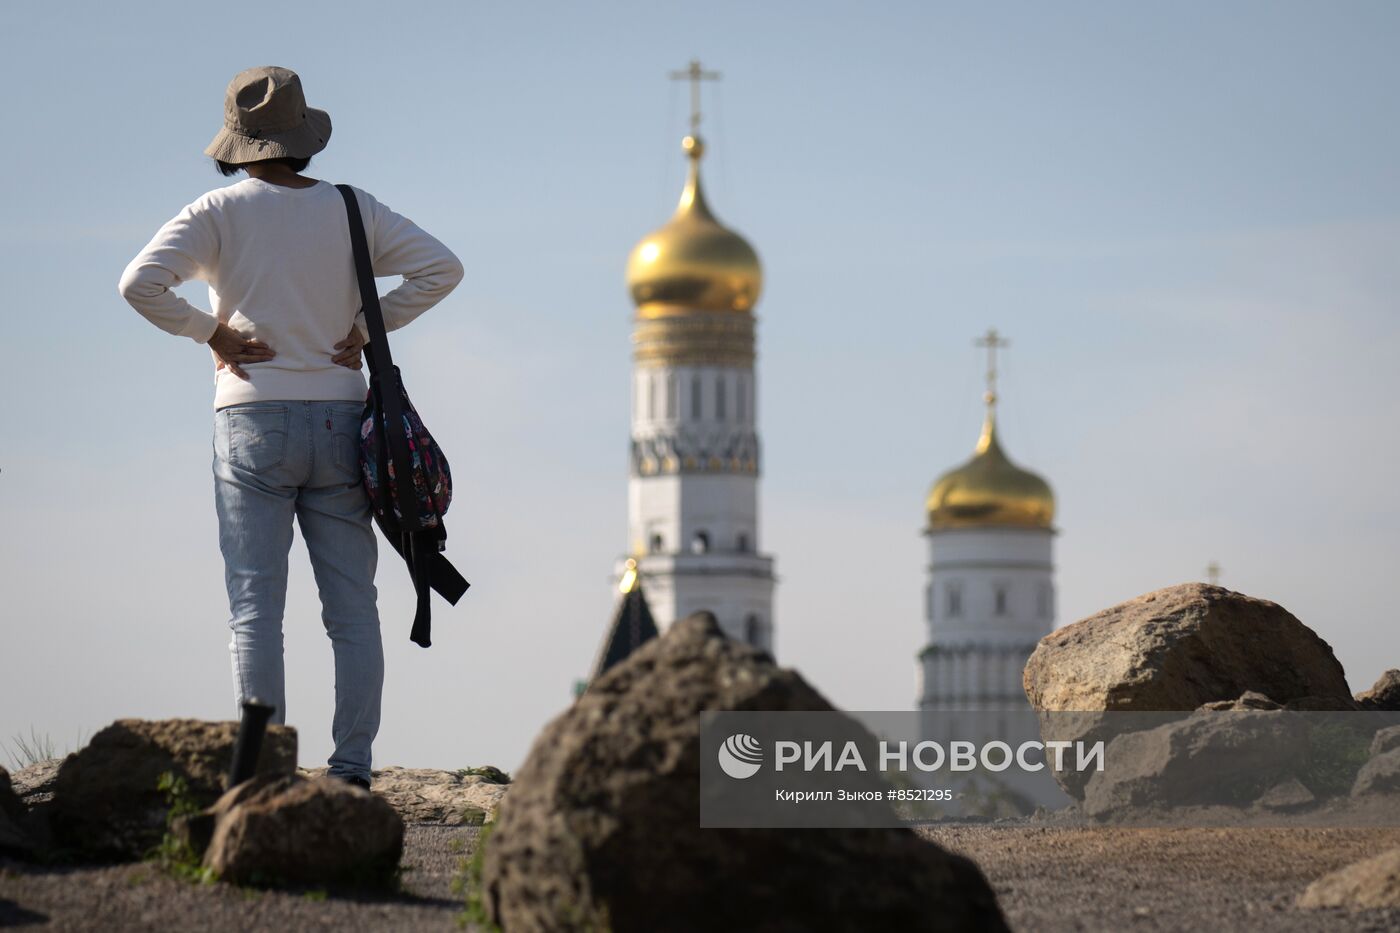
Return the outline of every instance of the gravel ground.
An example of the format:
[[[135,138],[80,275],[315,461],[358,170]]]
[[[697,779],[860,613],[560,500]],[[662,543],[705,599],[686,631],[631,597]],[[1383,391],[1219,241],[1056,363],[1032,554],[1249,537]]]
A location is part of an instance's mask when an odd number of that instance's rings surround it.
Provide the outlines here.
[[[197,930],[215,933],[242,931],[336,930],[340,931],[451,931],[457,933],[472,929],[458,922],[464,903],[450,891],[461,860],[470,855],[479,831],[476,827],[413,824],[406,830],[402,895],[394,897],[347,897],[315,890],[290,892],[248,889],[219,884],[201,886],[171,879],[149,864],[96,867],[43,868],[0,859],[0,927],[15,926],[68,931],[158,931]]]
[[[965,825],[919,829],[920,834],[975,859],[991,882],[1012,928],[1027,933],[1064,933],[1068,931],[1312,931],[1400,931],[1400,910],[1340,911],[1307,911],[1294,908],[1294,900],[1314,879],[1343,866],[1400,845],[1400,829],[1262,829],[1147,829]]]
[[[1400,911],[1298,911],[1292,901],[1315,877],[1400,844],[1400,829],[1131,829],[978,825],[920,828],[921,835],[975,858],[989,878],[1014,929],[1027,933],[1082,931],[1400,931]],[[169,879],[148,865],[47,868],[0,860],[0,925],[81,931],[274,931],[332,929],[339,931],[460,931],[461,902],[450,890],[461,859],[470,855],[479,831],[473,827],[416,824],[407,830],[402,896],[361,898],[307,892],[255,891],[220,885],[198,886]]]

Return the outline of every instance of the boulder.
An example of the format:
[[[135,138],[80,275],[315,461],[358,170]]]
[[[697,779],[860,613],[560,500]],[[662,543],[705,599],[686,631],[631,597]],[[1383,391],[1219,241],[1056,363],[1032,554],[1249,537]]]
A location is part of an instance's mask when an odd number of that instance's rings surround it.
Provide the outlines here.
[[[1352,700],[1341,665],[1325,641],[1279,605],[1206,584],[1194,583],[1166,588],[1137,597],[1044,636],[1024,668],[1024,689],[1036,710],[1102,711],[1107,710],[1194,710],[1209,702],[1241,697],[1247,690],[1259,693],[1281,704],[1307,697]]]
[[[212,835],[203,854],[203,864],[214,871],[220,879],[239,883],[276,884],[387,886],[393,879],[403,851],[404,823],[391,806],[380,797],[333,777],[310,778],[294,775],[260,775],[230,790],[204,813],[213,820]]]
[[[508,778],[496,768],[487,768],[452,771],[387,767],[372,773],[373,792],[382,797],[396,810],[406,823],[426,823],[452,825],[475,824],[493,821],[498,806],[509,786]],[[326,769],[313,769],[300,772],[309,776],[322,775]]]
[[[52,800],[59,770],[64,759],[60,758],[52,758],[36,762],[14,772],[10,775],[13,788],[25,806],[30,809],[48,803]]]
[[[1291,812],[1307,808],[1316,802],[1317,798],[1301,781],[1294,777],[1276,785],[1260,796],[1256,803],[1262,809],[1275,812]]]
[[[140,858],[163,837],[168,808],[165,794],[157,788],[161,774],[168,771],[185,781],[191,802],[202,807],[212,803],[222,794],[238,728],[238,722],[124,719],[99,731],[83,749],[62,761],[54,784],[49,820],[57,846],[97,858]],[[290,774],[296,769],[296,730],[283,726],[268,726],[257,769],[260,774]]]
[[[1369,750],[1370,757],[1375,757],[1400,748],[1400,724],[1378,730],[1374,735]]]
[[[49,823],[49,815],[58,773],[63,759],[55,758],[35,762],[10,774],[12,787],[22,805],[20,814],[12,818],[28,842],[40,853],[46,853],[53,849],[53,841]]]
[[[1400,793],[1400,750],[1392,750],[1371,757],[1362,767],[1357,775],[1352,791],[1352,796],[1366,796],[1378,794],[1393,794]]]
[[[1400,711],[1400,669],[1393,669],[1385,672],[1370,689],[1355,696],[1355,700],[1362,709],[1384,711]]]
[[[1354,706],[1342,669],[1326,642],[1277,604],[1210,585],[1194,583],[1154,591],[1105,610],[1043,637],[1024,669],[1023,684],[1028,699],[1041,716],[1042,737],[1047,741],[1108,740],[1135,727],[1131,718],[1115,715],[1124,711],[1192,711],[1222,703],[1221,709],[1252,709],[1304,700],[1309,709],[1328,704]],[[1057,771],[1054,777],[1071,797],[1082,800],[1088,777],[1073,771]],[[1143,729],[1159,725],[1163,720],[1145,716]]]
[[[490,919],[507,930],[606,929],[617,931],[760,929],[770,931],[903,929],[928,928],[933,921],[943,930],[1007,930],[987,880],[970,860],[946,851],[903,828],[841,830],[707,829],[700,828],[700,714],[706,710],[831,710],[832,706],[794,671],[778,668],[767,653],[723,636],[712,614],[699,613],[676,623],[594,681],[574,705],[544,728],[512,783],[484,849],[480,895]]]
[[[1313,882],[1298,899],[1297,906],[1305,909],[1328,908],[1363,909],[1386,908],[1400,908],[1400,848],[1396,848],[1369,859],[1346,866]]]
[[[23,814],[17,821],[20,829],[38,852],[48,854],[54,849],[53,837],[50,825],[50,814],[58,775],[63,759],[55,758],[35,762],[11,774],[12,786],[23,805]]]
[[[1225,714],[1201,713],[1154,728],[1122,734],[1108,742],[1105,752],[1106,769],[1091,775],[1084,790],[1083,809],[1090,817],[1122,819],[1182,806],[1249,806],[1287,778],[1298,762],[1299,745],[1307,741],[1306,725],[1296,717],[1278,711],[1245,711]]]

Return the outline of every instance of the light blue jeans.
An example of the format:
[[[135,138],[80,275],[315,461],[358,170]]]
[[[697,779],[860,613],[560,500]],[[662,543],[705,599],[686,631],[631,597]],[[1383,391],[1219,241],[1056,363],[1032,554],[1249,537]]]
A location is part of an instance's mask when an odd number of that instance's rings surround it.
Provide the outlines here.
[[[335,666],[335,710],[331,729],[335,750],[328,763],[331,775],[370,778],[372,742],[379,728],[384,665],[374,579],[378,555],[368,499],[359,479],[358,436],[362,401],[264,401],[227,406],[215,412],[213,469],[220,541],[229,600],[233,678],[237,703],[253,698],[276,707],[273,722],[286,722],[282,628],[294,515],[306,542],[322,607],[322,621],[332,643]]]

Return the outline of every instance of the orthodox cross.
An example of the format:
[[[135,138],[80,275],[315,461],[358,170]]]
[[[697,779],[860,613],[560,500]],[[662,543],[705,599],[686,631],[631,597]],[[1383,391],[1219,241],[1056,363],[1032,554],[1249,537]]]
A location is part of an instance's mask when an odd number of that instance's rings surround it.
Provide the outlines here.
[[[630,558],[626,560],[624,573],[619,584],[619,592],[624,595],[631,592],[637,582],[639,576],[638,569],[638,562],[634,559]]]
[[[985,335],[975,340],[975,346],[987,348],[988,357],[986,377],[988,389],[985,398],[988,404],[993,404],[997,401],[996,387],[997,371],[996,358],[997,350],[1009,346],[1009,340],[1001,336],[994,327],[989,329]]]
[[[695,135],[701,122],[700,99],[700,83],[705,80],[718,81],[721,77],[721,73],[714,71],[708,71],[703,69],[698,59],[693,59],[685,70],[671,72],[670,76],[672,80],[686,80],[690,81],[691,113],[690,122],[691,134]]]

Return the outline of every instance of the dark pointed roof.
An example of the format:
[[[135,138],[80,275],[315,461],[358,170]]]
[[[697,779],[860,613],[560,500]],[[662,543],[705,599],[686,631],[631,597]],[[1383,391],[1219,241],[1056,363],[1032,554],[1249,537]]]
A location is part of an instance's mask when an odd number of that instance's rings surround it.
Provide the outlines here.
[[[590,678],[590,682],[627,657],[644,643],[659,635],[654,619],[644,596],[640,581],[634,577],[629,587],[622,595],[612,623],[600,649]]]

